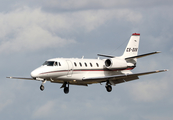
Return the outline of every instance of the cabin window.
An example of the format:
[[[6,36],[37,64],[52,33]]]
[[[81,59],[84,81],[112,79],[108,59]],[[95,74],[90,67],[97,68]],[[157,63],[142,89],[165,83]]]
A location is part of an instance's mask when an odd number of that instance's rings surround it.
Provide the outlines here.
[[[81,67],[83,66],[81,65],[83,64],[79,63]]]
[[[100,64],[96,63],[97,67],[99,67],[99,65]]]
[[[61,63],[59,61],[59,66],[61,66]]]
[[[91,68],[93,66],[91,62],[90,64]]]
[[[85,63],[86,68],[87,67],[87,63]]]
[[[74,65],[77,67],[76,61],[75,63],[74,61]]]

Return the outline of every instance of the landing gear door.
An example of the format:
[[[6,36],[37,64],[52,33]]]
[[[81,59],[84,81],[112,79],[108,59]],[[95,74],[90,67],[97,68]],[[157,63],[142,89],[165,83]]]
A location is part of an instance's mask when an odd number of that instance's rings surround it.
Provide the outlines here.
[[[68,71],[67,76],[70,77],[72,76],[73,72],[73,66],[71,61],[69,60],[67,60],[68,67]]]

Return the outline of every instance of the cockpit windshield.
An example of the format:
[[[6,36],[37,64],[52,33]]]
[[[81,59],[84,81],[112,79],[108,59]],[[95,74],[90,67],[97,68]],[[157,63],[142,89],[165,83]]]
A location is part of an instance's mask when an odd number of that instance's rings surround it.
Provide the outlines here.
[[[43,64],[43,66],[57,66],[57,62],[53,61],[45,61]]]

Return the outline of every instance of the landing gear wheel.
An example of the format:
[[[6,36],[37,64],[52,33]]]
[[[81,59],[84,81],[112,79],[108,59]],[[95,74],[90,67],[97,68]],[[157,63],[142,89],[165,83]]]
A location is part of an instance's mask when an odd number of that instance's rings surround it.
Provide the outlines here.
[[[112,86],[111,85],[107,85],[106,88],[107,92],[111,92],[112,90]]]
[[[42,91],[44,90],[44,86],[42,84],[40,87],[41,92]]]
[[[69,87],[64,87],[64,93],[67,94],[69,93]]]

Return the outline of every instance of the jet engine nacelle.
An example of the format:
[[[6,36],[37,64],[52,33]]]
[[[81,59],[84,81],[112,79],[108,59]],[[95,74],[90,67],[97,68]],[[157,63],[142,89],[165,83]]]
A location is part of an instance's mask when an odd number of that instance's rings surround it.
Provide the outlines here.
[[[128,65],[127,64],[126,60],[118,58],[109,58],[111,59],[106,59],[105,62],[105,67],[109,69],[120,69],[127,68]]]

